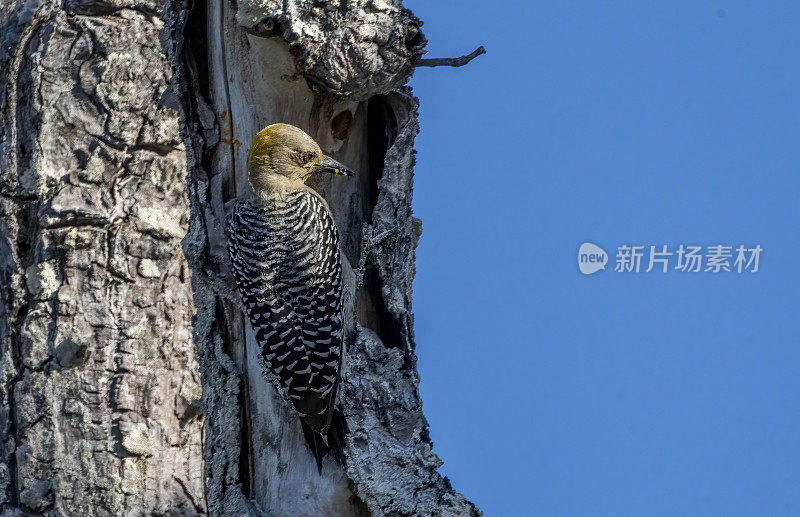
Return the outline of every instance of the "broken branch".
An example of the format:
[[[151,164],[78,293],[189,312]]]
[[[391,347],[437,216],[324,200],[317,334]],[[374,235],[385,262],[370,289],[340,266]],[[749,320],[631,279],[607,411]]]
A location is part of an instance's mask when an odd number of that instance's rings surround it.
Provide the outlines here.
[[[460,67],[465,65],[478,56],[487,52],[483,46],[480,46],[470,54],[464,56],[453,58],[441,58],[421,59],[414,65],[421,68],[421,66],[428,67],[447,66],[456,67]]]

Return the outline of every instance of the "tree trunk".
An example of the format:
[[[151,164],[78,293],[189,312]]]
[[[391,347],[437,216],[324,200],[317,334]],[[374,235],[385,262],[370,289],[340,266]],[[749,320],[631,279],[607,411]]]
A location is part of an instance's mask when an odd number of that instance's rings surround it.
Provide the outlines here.
[[[478,510],[439,476],[419,398],[411,305],[414,251],[422,225],[410,212],[417,101],[404,86],[426,44],[414,15],[389,1],[217,0],[188,4],[182,0],[16,0],[0,5],[0,106],[0,175],[0,294],[0,515],[399,515],[480,515]],[[353,181],[327,180],[312,185],[328,199],[342,237],[347,335],[340,402],[349,427],[344,467],[326,458],[320,475],[305,443],[296,414],[261,373],[251,329],[239,309],[225,250],[225,206],[247,186],[244,159],[254,132],[273,122],[288,122],[311,133],[324,150],[360,173]]]

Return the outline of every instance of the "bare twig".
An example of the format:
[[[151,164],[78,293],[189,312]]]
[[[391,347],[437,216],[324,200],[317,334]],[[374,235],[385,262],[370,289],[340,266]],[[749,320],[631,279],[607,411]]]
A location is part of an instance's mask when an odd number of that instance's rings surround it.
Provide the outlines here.
[[[453,58],[443,58],[421,59],[414,65],[418,67],[422,66],[427,67],[447,66],[456,67],[460,67],[465,65],[478,56],[487,52],[483,46],[480,46],[470,54],[464,56]]]

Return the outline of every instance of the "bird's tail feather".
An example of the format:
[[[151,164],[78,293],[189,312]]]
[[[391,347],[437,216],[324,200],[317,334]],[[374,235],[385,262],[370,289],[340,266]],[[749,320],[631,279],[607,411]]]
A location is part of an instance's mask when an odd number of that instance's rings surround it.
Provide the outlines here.
[[[315,459],[319,471],[321,474],[323,457],[328,453],[339,465],[345,465],[344,446],[344,437],[347,431],[347,425],[344,417],[338,407],[334,411],[329,428],[325,434],[321,434],[315,431],[309,426],[301,420],[304,436]]]

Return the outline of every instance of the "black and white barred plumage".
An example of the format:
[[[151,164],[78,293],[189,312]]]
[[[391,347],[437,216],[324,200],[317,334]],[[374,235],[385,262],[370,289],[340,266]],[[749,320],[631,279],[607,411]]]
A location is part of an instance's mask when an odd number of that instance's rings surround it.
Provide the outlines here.
[[[312,431],[324,435],[330,426],[335,404],[343,352],[342,299],[342,276],[337,228],[325,203],[309,190],[298,190],[264,202],[257,196],[238,200],[229,219],[229,251],[235,276],[249,320],[255,332],[263,368],[275,376],[305,423]]]

